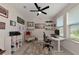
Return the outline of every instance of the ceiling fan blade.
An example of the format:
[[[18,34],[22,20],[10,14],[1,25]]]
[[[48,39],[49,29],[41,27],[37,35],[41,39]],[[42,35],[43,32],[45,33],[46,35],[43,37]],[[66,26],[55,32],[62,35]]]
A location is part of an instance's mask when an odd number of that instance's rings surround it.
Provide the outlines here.
[[[48,6],[44,7],[46,8],[40,9],[43,10],[48,9],[50,7]]]
[[[37,9],[39,9],[38,4],[36,3],[34,3]]]
[[[48,14],[46,12],[40,11],[44,14]]]
[[[38,12],[38,10],[29,10],[32,12]]]

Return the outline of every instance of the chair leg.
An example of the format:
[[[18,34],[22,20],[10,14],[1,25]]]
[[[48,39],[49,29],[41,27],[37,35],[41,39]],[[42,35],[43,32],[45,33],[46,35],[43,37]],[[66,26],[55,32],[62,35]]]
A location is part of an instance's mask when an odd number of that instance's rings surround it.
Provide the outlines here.
[[[50,47],[49,46],[48,51],[50,51]]]
[[[52,50],[54,48],[52,45]]]
[[[43,46],[43,50],[44,48],[46,46]]]
[[[54,47],[53,46],[49,46],[43,45],[43,50],[46,46],[47,47],[49,52],[51,47],[53,50]]]
[[[47,46],[43,45],[43,49]]]
[[[51,46],[49,46],[53,49],[55,47]]]

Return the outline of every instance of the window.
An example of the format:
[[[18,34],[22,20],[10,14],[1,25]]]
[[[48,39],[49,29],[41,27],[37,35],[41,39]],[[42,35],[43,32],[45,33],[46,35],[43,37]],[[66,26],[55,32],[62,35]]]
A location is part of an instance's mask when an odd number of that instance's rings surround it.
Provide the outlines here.
[[[57,19],[57,29],[61,30],[60,31],[60,36],[63,36],[63,16],[62,16],[58,18]]]
[[[68,24],[69,22],[68,26],[69,25],[70,34],[70,38],[72,38],[77,41],[79,41],[79,4],[78,6],[72,9],[69,13],[69,17]]]

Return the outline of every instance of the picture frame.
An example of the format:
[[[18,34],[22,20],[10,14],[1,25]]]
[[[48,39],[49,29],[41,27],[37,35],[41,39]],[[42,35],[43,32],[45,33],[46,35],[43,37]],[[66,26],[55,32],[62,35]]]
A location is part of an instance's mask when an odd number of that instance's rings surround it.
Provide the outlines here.
[[[1,6],[0,7],[0,16],[2,16],[6,18],[8,18],[8,10]]]
[[[36,23],[35,25],[35,29],[44,29],[45,28],[45,24],[43,23]]]
[[[17,16],[17,22],[23,25],[25,25],[25,22],[21,17]]]
[[[10,21],[10,26],[16,26],[16,22],[11,20]]]
[[[3,22],[0,22],[0,29],[5,29],[5,25],[7,25]]]
[[[34,22],[27,22],[27,27],[34,27]]]

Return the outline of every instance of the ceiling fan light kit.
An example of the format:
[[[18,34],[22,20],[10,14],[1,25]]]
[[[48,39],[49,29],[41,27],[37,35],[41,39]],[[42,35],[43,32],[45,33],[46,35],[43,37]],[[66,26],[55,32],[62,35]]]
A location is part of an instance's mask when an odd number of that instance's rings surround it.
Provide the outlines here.
[[[41,14],[40,10],[38,13]]]
[[[37,10],[30,10],[30,12],[37,12],[37,16],[41,13],[45,14],[46,16],[47,14],[47,13],[43,11],[49,8],[49,6],[47,6],[41,9],[41,7],[39,7],[37,3],[34,3],[35,7],[36,5]]]

